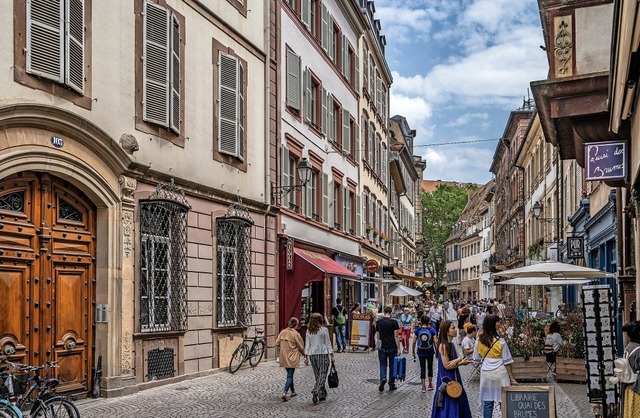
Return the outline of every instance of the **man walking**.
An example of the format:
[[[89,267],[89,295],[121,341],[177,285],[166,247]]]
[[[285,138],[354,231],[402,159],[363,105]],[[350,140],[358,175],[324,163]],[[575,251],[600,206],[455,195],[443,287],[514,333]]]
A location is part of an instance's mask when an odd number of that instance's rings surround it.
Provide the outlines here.
[[[342,304],[341,298],[336,298],[336,306],[332,309],[332,313],[336,338],[336,342],[337,348],[336,352],[340,353],[345,351],[346,347],[346,322],[348,318],[347,312],[345,308]]]
[[[443,317],[443,312],[442,308],[438,305],[438,301],[434,300],[433,306],[430,308],[429,312],[429,316],[431,320],[432,325],[434,329],[439,330],[439,328],[441,321]]]
[[[377,320],[376,331],[378,338],[381,342],[381,347],[378,353],[380,372],[380,379],[379,392],[384,391],[384,387],[387,382],[387,369],[389,369],[389,391],[393,391],[397,389],[395,382],[396,377],[393,370],[393,363],[394,359],[402,349],[398,331],[400,327],[396,319],[391,318],[392,309],[389,305],[384,308],[384,317]]]

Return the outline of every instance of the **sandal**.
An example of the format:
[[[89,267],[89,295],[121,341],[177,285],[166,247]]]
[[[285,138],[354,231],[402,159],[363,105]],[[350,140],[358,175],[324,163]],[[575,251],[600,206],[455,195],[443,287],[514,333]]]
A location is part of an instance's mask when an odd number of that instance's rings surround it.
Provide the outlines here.
[[[297,393],[293,392],[291,392],[290,397],[294,397],[297,396]]]

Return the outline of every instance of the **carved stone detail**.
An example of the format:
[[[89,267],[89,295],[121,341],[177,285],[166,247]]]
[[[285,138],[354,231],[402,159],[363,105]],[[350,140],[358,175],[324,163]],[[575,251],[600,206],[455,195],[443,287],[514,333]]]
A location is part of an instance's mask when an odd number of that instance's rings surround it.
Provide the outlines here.
[[[555,66],[554,71],[556,77],[567,77],[573,75],[573,69],[572,60],[573,56],[572,52],[573,46],[572,21],[572,16],[559,16],[554,19],[555,26],[554,43],[554,48]]]
[[[122,225],[123,247],[123,258],[132,258],[133,246],[133,213],[130,211],[123,211]]]
[[[130,154],[132,154],[137,151],[139,150],[139,145],[136,139],[133,135],[126,133],[125,133],[121,135],[120,140],[120,144],[123,149]]]
[[[124,334],[122,350],[122,374],[125,375],[131,374],[132,364],[132,353],[131,334],[127,331],[125,331]]]
[[[135,190],[137,186],[137,181],[133,178],[125,176],[120,176],[119,181],[121,188],[121,197],[123,204],[134,205],[134,199],[133,195]]]

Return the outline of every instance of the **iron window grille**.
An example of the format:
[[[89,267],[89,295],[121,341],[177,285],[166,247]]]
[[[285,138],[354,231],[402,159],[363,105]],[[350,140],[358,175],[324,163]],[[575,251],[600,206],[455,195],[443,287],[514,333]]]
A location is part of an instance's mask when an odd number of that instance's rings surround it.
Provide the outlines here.
[[[141,225],[140,278],[140,322],[142,332],[187,331],[187,214],[190,208],[182,190],[175,187],[172,180],[170,184],[158,185],[156,190],[147,200],[141,201],[140,217]]]
[[[230,206],[227,215],[216,220],[216,235],[217,239],[216,254],[217,259],[216,278],[216,320],[219,327],[234,327],[240,322],[251,324],[251,314],[255,312],[254,304],[251,298],[251,228],[253,223],[248,211],[241,202]]]

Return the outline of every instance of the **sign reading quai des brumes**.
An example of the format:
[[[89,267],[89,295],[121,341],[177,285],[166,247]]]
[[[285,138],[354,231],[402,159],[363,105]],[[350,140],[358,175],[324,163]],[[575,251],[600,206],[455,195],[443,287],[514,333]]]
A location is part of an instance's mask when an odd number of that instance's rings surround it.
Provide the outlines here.
[[[605,142],[589,143],[585,144],[585,173],[587,181],[610,180],[625,180],[627,172],[626,149],[626,141],[613,141],[611,142]]]

